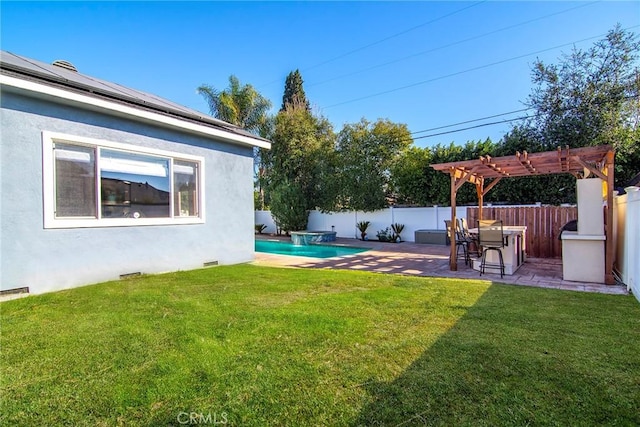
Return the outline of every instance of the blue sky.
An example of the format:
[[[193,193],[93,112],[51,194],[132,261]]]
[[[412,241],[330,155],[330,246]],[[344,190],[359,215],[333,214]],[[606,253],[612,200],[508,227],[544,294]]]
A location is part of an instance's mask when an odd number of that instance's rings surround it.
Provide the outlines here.
[[[330,120],[337,132],[346,123],[384,118],[407,125],[412,133],[521,109],[531,90],[531,67],[536,58],[551,64],[574,47],[587,48],[617,24],[640,33],[640,1],[555,2],[459,1],[440,2],[4,2],[0,3],[0,46],[4,50],[49,63],[57,59],[69,60],[83,73],[157,95],[206,113],[208,106],[195,89],[204,82],[222,90],[228,85],[228,75],[235,74],[242,83],[250,83],[272,102],[274,112],[280,108],[286,75],[297,68],[301,71],[307,96],[314,109]],[[417,146],[466,142],[490,137],[496,142],[511,127],[506,123],[416,140]],[[485,120],[489,122],[518,117],[522,112]],[[416,137],[455,129],[455,127],[414,134]],[[473,126],[484,122],[474,122],[458,127]]]

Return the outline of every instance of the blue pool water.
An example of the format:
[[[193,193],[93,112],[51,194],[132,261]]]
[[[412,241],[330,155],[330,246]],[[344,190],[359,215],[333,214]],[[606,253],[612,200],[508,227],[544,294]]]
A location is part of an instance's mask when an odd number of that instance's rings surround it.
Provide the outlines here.
[[[255,240],[255,251],[275,254],[301,256],[319,258],[325,258],[336,257],[354,254],[370,250],[366,248],[361,248],[341,246],[335,246],[315,244],[304,246],[297,246],[287,242]]]

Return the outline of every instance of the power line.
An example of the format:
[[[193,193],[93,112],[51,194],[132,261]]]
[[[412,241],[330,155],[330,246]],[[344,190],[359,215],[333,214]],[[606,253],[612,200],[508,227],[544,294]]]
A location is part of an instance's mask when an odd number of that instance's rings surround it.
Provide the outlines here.
[[[482,0],[431,20],[420,24],[389,36],[339,55],[311,66],[301,69],[301,71],[308,71],[337,60],[361,51],[373,46],[380,44],[391,39],[410,32],[425,26],[436,22],[459,13],[473,7],[474,7],[489,0]],[[259,86],[258,88],[264,87],[280,81],[282,79],[277,79]]]
[[[504,27],[499,29],[444,45],[412,54],[404,57],[382,63],[366,68],[324,80],[316,83],[306,84],[306,87],[311,87],[316,86],[369,71],[389,65],[404,61],[405,60],[451,47],[501,32],[538,21],[554,16],[562,14],[580,8],[592,5],[601,1],[602,0],[598,0],[590,3],[583,4],[557,12]]]
[[[448,134],[455,133],[467,130],[499,124],[515,121],[521,120],[529,118],[529,116],[520,116],[520,117],[487,123],[481,124],[453,130],[442,132],[425,135],[413,138],[411,139],[415,140],[433,137]]]
[[[456,123],[427,129],[418,131],[411,132],[412,135],[415,134],[434,131],[435,130],[443,129],[447,128],[475,122],[497,117],[508,115],[529,110],[530,110],[534,107],[525,108],[508,112],[497,114],[476,119],[469,120]]]
[[[595,36],[586,38],[579,40],[525,54],[468,69],[429,79],[410,84],[396,88],[349,100],[341,102],[324,107],[324,109],[327,109],[375,97],[418,86],[447,78],[452,77],[490,67],[519,59],[553,50],[602,37],[607,34],[602,34]],[[640,25],[625,28],[626,31],[640,26]]]
[[[476,6],[487,1],[488,0],[482,0],[470,5],[428,21],[379,40],[356,49],[352,50],[320,63],[303,69],[304,72],[321,66],[339,59],[341,59],[352,54],[382,43],[391,39],[415,30],[417,29],[436,22],[459,13],[463,11]]]
[[[492,122],[480,124],[468,127],[442,132],[430,134],[411,138],[414,140],[438,136],[483,127],[488,126],[527,119],[545,115],[543,111],[529,116],[524,116]],[[459,125],[501,116],[529,110],[533,109],[535,107],[531,107],[523,109],[517,110],[509,112],[467,121],[461,122],[455,124],[447,125],[409,133],[412,135],[419,133],[442,129]],[[560,110],[564,112],[578,109],[578,106],[571,106]],[[629,95],[624,97],[625,100],[639,98],[639,95]]]

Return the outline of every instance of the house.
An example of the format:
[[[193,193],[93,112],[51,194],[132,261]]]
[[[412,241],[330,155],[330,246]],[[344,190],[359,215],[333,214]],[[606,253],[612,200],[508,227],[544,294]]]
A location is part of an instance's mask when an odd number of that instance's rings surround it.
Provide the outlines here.
[[[270,143],[235,126],[155,96],[82,74],[65,60],[48,64],[2,51],[0,55],[1,118],[0,163],[0,291],[41,293],[99,282],[139,273],[155,273],[199,268],[208,265],[242,263],[254,258],[253,147],[270,148]]]

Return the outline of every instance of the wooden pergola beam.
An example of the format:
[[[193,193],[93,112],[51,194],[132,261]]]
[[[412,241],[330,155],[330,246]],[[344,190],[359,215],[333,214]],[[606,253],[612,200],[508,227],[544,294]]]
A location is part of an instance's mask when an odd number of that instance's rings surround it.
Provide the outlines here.
[[[483,191],[482,194],[484,196],[499,182],[502,180],[502,177],[496,177],[498,178],[494,178],[493,181],[486,186]]]
[[[520,163],[528,173],[532,174],[536,174],[536,169],[532,165],[530,160],[528,160],[528,155],[527,151],[523,151],[523,153],[517,152],[516,153],[516,157]]]
[[[571,160],[576,162],[589,171],[601,179],[606,182],[607,180],[607,176],[600,171],[600,170],[585,162],[579,157],[577,156],[573,156],[572,155]]]
[[[474,169],[461,171],[461,174],[455,173],[456,183],[456,187],[455,189],[456,193],[463,184],[466,182],[476,183],[477,179],[475,175],[479,167],[472,168]]]
[[[504,176],[508,176],[510,175],[507,171],[502,169],[496,162],[492,162],[490,156],[480,156],[480,161],[481,161],[483,165],[497,173]]]
[[[474,185],[478,179],[477,173],[479,168],[476,166],[470,169],[464,168],[450,168],[449,173],[454,175],[456,179],[464,179],[464,182],[470,182]]]
[[[569,158],[569,148],[567,145],[564,151],[561,147],[557,147],[558,158],[559,164],[560,162],[560,170],[563,172],[567,172],[570,170],[568,158]]]

